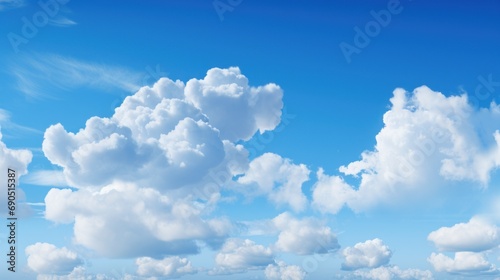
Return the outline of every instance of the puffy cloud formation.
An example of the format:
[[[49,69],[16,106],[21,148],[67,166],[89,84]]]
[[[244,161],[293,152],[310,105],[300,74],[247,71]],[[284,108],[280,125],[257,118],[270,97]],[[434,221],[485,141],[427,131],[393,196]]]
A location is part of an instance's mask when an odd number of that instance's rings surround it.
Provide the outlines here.
[[[270,264],[266,267],[265,271],[265,275],[267,279],[272,280],[300,280],[305,279],[306,273],[299,266],[293,265],[288,265],[282,261],[278,261],[274,264]]]
[[[368,240],[362,243],[358,243],[353,247],[348,247],[343,250],[342,253],[345,259],[344,263],[342,263],[342,270],[354,270],[362,268],[376,268],[388,264],[392,256],[392,253],[388,246],[384,244],[381,239],[376,238],[372,240]]]
[[[471,218],[469,222],[457,224],[451,227],[443,227],[429,234],[428,239],[434,243],[437,248],[443,251],[449,251],[453,252],[464,251],[479,252],[493,248],[500,244],[500,228],[488,222],[486,219],[477,216],[472,218]]]
[[[279,215],[272,220],[273,227],[279,231],[278,239],[275,246],[278,251],[297,254],[299,255],[322,254],[329,253],[337,250],[339,246],[336,236],[331,230],[331,229],[316,219],[312,218],[305,218],[301,220],[295,218],[286,212]]]
[[[17,194],[17,199],[21,198],[22,190],[18,188],[18,181],[21,176],[27,173],[27,165],[31,162],[32,158],[32,153],[28,150],[17,150],[9,149],[2,141],[2,134],[0,130],[0,170],[3,170],[0,173],[0,180],[4,185],[7,181],[7,169],[11,169],[15,171],[16,184]],[[1,215],[7,215],[8,208],[7,207],[7,191],[0,191],[0,199]]]
[[[272,130],[279,124],[283,105],[282,100],[282,91],[279,86],[272,84],[256,87],[249,87],[247,78],[241,74],[239,68],[235,67],[225,69],[214,68],[208,71],[206,77],[202,80],[192,79],[186,83],[185,94],[187,100],[201,110],[208,118],[213,126],[218,128],[222,139],[227,139],[231,141],[244,140],[249,140],[255,133],[258,129],[262,133],[266,131]]]
[[[492,264],[487,261],[483,253],[465,252],[456,252],[454,258],[451,258],[443,254],[432,253],[428,260],[432,265],[436,271],[442,272],[446,272],[454,274],[474,275],[489,274],[498,274],[500,271]]]
[[[233,238],[227,240],[215,258],[216,268],[209,273],[212,274],[226,274],[243,272],[249,269],[261,268],[265,267],[273,262],[274,255],[271,249],[258,244],[248,239],[243,240],[241,239]]]
[[[397,266],[382,266],[377,268],[371,269],[367,271],[361,270],[354,271],[354,275],[362,278],[362,279],[385,280],[394,280],[398,279],[405,280],[430,280],[434,279],[431,272],[427,270],[411,269],[401,269]]]
[[[83,263],[76,253],[71,251],[64,247],[59,249],[55,245],[47,243],[35,243],[37,244],[30,245],[25,248],[25,252],[28,257],[27,262],[29,268],[39,274],[67,274],[73,271],[73,269]]]
[[[120,275],[120,277],[109,276],[104,274],[88,274],[84,266],[76,266],[70,273],[65,275],[45,274],[41,274],[37,275],[37,280],[116,280],[120,279],[129,280],[140,280],[136,277],[131,275]]]
[[[98,192],[92,192],[84,190],[74,191],[67,189],[51,189],[45,199],[46,208],[45,217],[52,221],[62,223],[74,222],[74,233],[76,242],[94,250],[104,256],[112,257],[161,256],[168,254],[175,254],[196,253],[198,249],[195,240],[201,240],[214,245],[221,242],[227,234],[231,226],[228,220],[222,219],[203,220],[200,216],[202,210],[186,200],[175,200],[150,188],[138,188],[134,184],[116,183],[103,188]]]
[[[244,173],[248,168],[248,152],[235,141],[250,139],[257,131],[261,133],[275,128],[280,121],[283,91],[274,83],[258,87],[249,86],[247,78],[235,67],[227,69],[212,68],[202,80],[192,79],[186,83],[165,78],[161,79],[151,87],[143,87],[135,94],[126,98],[110,118],[94,117],[88,119],[84,127],[75,133],[66,131],[62,124],[53,125],[46,130],[42,147],[44,154],[52,163],[62,167],[63,178],[57,180],[79,189],[75,191],[51,189],[45,199],[46,209],[45,218],[60,223],[74,223],[74,238],[77,243],[108,257],[151,257],[160,258],[167,255],[197,253],[200,244],[204,243],[214,248],[221,247],[232,225],[225,219],[208,219],[201,216],[208,215],[220,196],[219,190],[236,175]],[[281,203],[290,197],[287,189],[276,194],[275,200]],[[296,182],[290,182],[291,196],[295,195]],[[294,201],[294,206],[301,207],[304,201]],[[36,175],[32,180],[41,181]]]
[[[252,186],[251,190],[243,190],[252,193],[252,188],[254,195],[262,194],[266,194],[270,200],[278,205],[287,204],[295,211],[299,211],[304,210],[307,205],[308,200],[302,191],[302,184],[308,180],[310,171],[304,164],[297,165],[293,164],[289,159],[285,159],[273,153],[266,153],[250,162],[249,167],[244,176],[238,178],[238,183],[242,184],[246,187]]]
[[[404,196],[408,197],[425,192],[437,187],[439,183],[445,180],[471,180],[484,184],[488,183],[491,171],[500,166],[500,124],[500,106],[494,103],[488,108],[476,110],[468,103],[467,95],[447,97],[422,85],[409,94],[402,89],[396,89],[391,99],[392,107],[383,116],[384,128],[377,134],[375,150],[363,152],[360,160],[338,168],[344,175],[360,176],[361,180],[358,187],[349,186],[339,177],[331,178],[318,171],[318,182],[314,188],[314,205],[322,211],[336,214],[345,203],[354,210],[360,211],[381,203],[390,203]],[[331,206],[330,201],[335,202]]]
[[[135,182],[142,186],[166,190],[178,188],[198,182],[213,168],[221,164],[235,141],[248,139],[257,131],[263,132],[274,129],[280,121],[282,102],[282,91],[277,85],[271,84],[259,87],[249,87],[247,78],[236,67],[227,69],[214,68],[208,71],[206,76],[203,80],[192,79],[185,84],[180,81],[173,81],[167,78],[162,78],[152,87],[143,87],[135,94],[126,98],[111,118],[92,117],[87,122],[84,128],[76,133],[67,132],[61,124],[53,125],[46,130],[43,143],[43,150],[47,158],[53,163],[62,167],[67,180],[73,187],[102,187],[116,180]],[[151,174],[161,174],[161,176],[151,176]]]
[[[161,260],[157,260],[147,257],[141,257],[136,260],[137,270],[137,274],[141,276],[148,277],[157,277],[178,278],[184,275],[189,274],[194,274],[197,270],[193,268],[190,261],[186,258],[172,257],[165,258]]]

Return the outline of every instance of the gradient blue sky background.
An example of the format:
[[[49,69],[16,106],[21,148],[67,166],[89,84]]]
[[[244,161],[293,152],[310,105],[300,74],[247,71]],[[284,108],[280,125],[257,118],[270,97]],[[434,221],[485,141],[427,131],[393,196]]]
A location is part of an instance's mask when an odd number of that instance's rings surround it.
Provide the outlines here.
[[[2,168],[10,164],[7,150],[31,150],[32,158],[20,186],[25,194],[26,212],[18,223],[18,270],[14,277],[3,263],[0,274],[7,279],[93,279],[99,277],[139,279],[181,277],[185,279],[416,279],[500,278],[500,239],[498,199],[500,152],[493,133],[500,128],[500,109],[494,102],[500,102],[500,3],[493,1],[462,2],[405,0],[397,1],[193,1],[189,0],[135,1],[64,1],[27,37],[23,32],[26,21],[43,20],[44,10],[37,1],[0,0],[0,63],[0,121],[4,156]],[[48,154],[66,153],[63,138],[45,136],[45,141],[57,143],[53,148],[42,148],[45,130],[59,122],[67,132],[77,133],[91,117],[110,118],[126,96],[134,95],[142,86],[151,86],[163,76],[186,83],[191,79],[203,80],[211,68],[221,68],[221,73],[241,72],[253,87],[274,83],[283,90],[282,102],[270,101],[260,110],[283,110],[280,129],[275,122],[262,136],[256,127],[252,139],[231,139],[232,144],[242,144],[248,151],[242,171],[218,190],[219,199],[198,214],[205,221],[225,217],[230,226],[219,237],[218,244],[210,248],[206,236],[195,238],[199,253],[156,252],[125,255],[104,253],[80,239],[74,234],[108,234],[76,227],[74,218],[91,210],[95,196],[79,197],[86,189],[84,177],[68,179],[62,169]],[[398,156],[404,157],[419,149],[412,141],[428,137],[434,128],[447,135],[409,178],[387,185],[382,174],[399,168]],[[374,20],[373,13],[385,13],[392,4],[397,9],[369,42],[347,57],[339,45],[346,43],[356,47],[357,27],[362,30]],[[57,217],[48,217],[46,197],[51,189],[71,189],[75,200],[87,205],[76,210],[55,200],[50,203],[62,205]],[[216,102],[201,104],[190,103],[208,116],[208,124],[218,129],[209,115],[241,123],[248,121],[236,112],[224,116],[231,108]],[[306,197],[299,208],[272,199],[277,189],[288,188],[295,182],[294,194]],[[190,185],[181,187],[185,194],[175,193],[167,187],[159,187],[161,194],[192,206],[208,203],[202,199],[186,200]],[[121,222],[111,225],[116,213],[111,203],[89,221],[105,215],[109,231],[124,232]],[[361,160],[363,151],[371,151],[374,156],[359,168],[351,167],[352,174],[367,174],[372,180],[342,173],[339,168]],[[307,248],[307,240],[327,238],[327,253]],[[105,167],[116,162],[112,157],[100,159],[97,153],[92,156]],[[7,250],[6,229],[0,230],[1,253]],[[156,167],[135,176],[162,177]],[[133,158],[124,157],[118,168],[134,167]],[[201,173],[200,184],[211,180],[209,167]],[[242,262],[222,266],[222,256]],[[392,92],[397,88],[406,89],[406,99]],[[301,163],[308,180],[297,179]],[[262,170],[251,170],[252,161],[265,165]],[[230,11],[217,12],[216,5],[229,5]],[[109,177],[125,182],[125,177],[110,172]],[[277,224],[279,214],[291,228]],[[280,246],[278,240],[288,234],[291,239]],[[173,262],[178,272],[162,269]],[[322,168],[326,177],[321,181],[316,173]],[[142,187],[138,177],[127,182]],[[62,212],[74,216],[63,223]],[[35,258],[52,255],[50,262]],[[278,167],[265,166],[274,159]],[[395,158],[388,165],[381,158]],[[394,121],[383,121],[391,113]],[[98,192],[102,185],[86,191]],[[94,163],[86,167],[103,169]],[[309,227],[310,233],[296,233]],[[139,259],[148,263],[140,267]],[[257,188],[258,195],[248,190]]]

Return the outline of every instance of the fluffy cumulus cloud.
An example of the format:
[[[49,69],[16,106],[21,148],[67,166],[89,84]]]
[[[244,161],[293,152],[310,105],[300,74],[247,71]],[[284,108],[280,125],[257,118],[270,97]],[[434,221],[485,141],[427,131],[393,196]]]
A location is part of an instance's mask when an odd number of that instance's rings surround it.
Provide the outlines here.
[[[484,274],[497,274],[500,272],[495,265],[488,262],[483,253],[465,252],[456,252],[454,258],[451,258],[443,254],[432,253],[428,260],[432,265],[436,271],[442,272],[446,272],[454,274],[462,274],[467,275],[476,276]]]
[[[45,155],[52,163],[62,168],[61,181],[78,190],[53,189],[46,195],[46,218],[57,223],[74,223],[74,236],[77,243],[94,250],[101,255],[112,257],[153,257],[158,258],[171,254],[186,254],[198,252],[200,244],[204,243],[214,248],[219,248],[228,235],[230,224],[227,220],[206,218],[220,197],[219,191],[236,175],[244,173],[248,168],[248,152],[237,142],[250,139],[256,132],[262,133],[275,128],[280,122],[283,93],[279,86],[272,84],[255,87],[249,85],[247,79],[237,67],[226,69],[212,68],[203,79],[191,79],[186,84],[163,77],[151,87],[143,87],[135,94],[126,98],[111,117],[91,117],[78,132],[68,132],[62,124],[51,125],[45,132],[42,148]],[[296,199],[297,184],[295,174],[291,174],[290,182],[284,182],[285,190],[276,192],[275,201],[282,203],[286,199]],[[292,206],[303,207],[302,196]]]
[[[463,251],[479,252],[491,249],[499,245],[500,243],[500,228],[490,222],[484,218],[477,216],[470,219],[470,221],[466,223],[460,223],[450,227],[443,227],[429,234],[428,239],[434,243],[437,248],[443,251],[450,251],[454,252]]]
[[[372,240],[368,240],[362,243],[358,243],[353,247],[348,247],[343,250],[342,253],[345,260],[342,264],[342,270],[354,270],[362,268],[376,268],[388,264],[392,256],[392,253],[388,246],[384,244],[381,239],[376,238]]]
[[[277,85],[271,84],[259,87],[249,87],[247,78],[236,68],[223,69],[215,68],[208,71],[206,76],[203,80],[191,79],[185,86],[184,82],[162,78],[152,87],[143,87],[135,94],[126,98],[111,118],[92,117],[87,122],[84,128],[76,133],[67,132],[60,123],[47,128],[44,136],[43,151],[51,162],[62,167],[69,184],[78,187],[101,187],[116,179],[136,182],[143,186],[161,189],[171,189],[193,184],[206,176],[209,170],[222,163],[233,142],[248,139],[258,131],[262,132],[274,129],[280,121],[282,105],[282,91]],[[151,174],[162,174],[162,176],[151,176]]]
[[[399,279],[403,280],[430,280],[434,279],[432,274],[433,273],[427,270],[411,269],[402,269],[397,266],[382,266],[377,268],[371,269],[367,271],[363,270],[358,270],[353,273],[354,275],[363,279],[384,280],[395,280]]]
[[[282,261],[276,261],[276,264],[270,264],[266,267],[265,271],[265,275],[267,279],[272,280],[300,280],[305,279],[306,275],[305,271],[298,266],[294,265],[288,265]]]
[[[200,217],[202,209],[185,200],[177,200],[161,194],[157,190],[149,188],[138,188],[133,184],[115,183],[95,192],[84,190],[74,191],[67,189],[51,189],[45,199],[46,208],[45,217],[49,220],[60,223],[67,223],[74,222],[74,236],[77,243],[94,250],[104,256],[113,257],[131,257],[148,255],[157,257],[169,254],[178,254],[195,253],[199,250],[195,240],[203,240],[211,246],[221,242],[231,228],[229,221],[222,219],[215,219],[205,220]]]
[[[190,261],[186,258],[172,257],[165,258],[161,260],[157,260],[147,257],[141,257],[136,260],[137,270],[137,274],[141,276],[148,277],[157,277],[178,278],[184,275],[188,274],[192,274],[196,273],[196,269],[193,268]]]
[[[500,106],[492,102],[489,108],[475,109],[468,103],[467,95],[447,97],[422,85],[411,93],[401,89],[396,89],[391,99],[392,107],[383,116],[384,127],[376,136],[375,150],[362,152],[361,159],[338,168],[345,176],[355,176],[360,178],[359,186],[349,186],[339,177],[330,177],[319,171],[318,182],[314,188],[314,205],[323,212],[337,213],[344,204],[359,212],[380,203],[390,204],[394,201],[401,201],[401,197],[414,197],[430,191],[446,181],[466,180],[487,184],[490,178],[490,173],[500,165]],[[331,206],[330,201],[335,202]]]
[[[28,165],[32,159],[32,154],[29,150],[21,149],[16,150],[8,148],[2,141],[2,134],[0,130],[0,170],[3,170],[0,173],[0,182],[6,183],[8,178],[7,171],[9,168],[14,171],[10,174],[15,174],[16,186],[17,191],[16,195],[18,200],[22,199],[22,190],[18,188],[18,181],[21,176],[26,174]],[[0,204],[1,212],[0,212],[2,216],[7,215],[6,211],[8,210],[7,205],[7,191],[0,191]],[[19,211],[22,209],[18,209],[18,213]]]
[[[35,243],[37,244],[30,245],[26,247],[25,252],[27,256],[27,264],[30,269],[40,274],[68,274],[74,270],[74,268],[80,266],[83,262],[75,252],[71,251],[64,247],[58,249],[55,245],[47,243]]]
[[[308,180],[310,171],[304,164],[297,165],[292,163],[289,159],[285,159],[273,153],[266,153],[250,162],[249,167],[244,176],[238,178],[238,183],[242,184],[245,192],[255,195],[263,194],[267,195],[269,199],[278,205],[288,204],[293,210],[298,211],[304,210],[307,205],[308,200],[302,191],[302,184]]]
[[[271,249],[262,245],[259,245],[248,239],[243,240],[241,239],[233,238],[227,240],[215,258],[216,267],[209,274],[227,274],[244,272],[249,269],[261,269],[272,263],[274,258],[274,254]]]
[[[308,255],[317,253],[322,254],[333,252],[337,250],[339,246],[335,233],[327,226],[326,226],[320,221],[314,218],[295,219],[291,214],[285,212],[279,215],[272,220],[272,226],[279,231],[278,239],[275,244],[276,249],[281,252],[291,253],[301,255]]]

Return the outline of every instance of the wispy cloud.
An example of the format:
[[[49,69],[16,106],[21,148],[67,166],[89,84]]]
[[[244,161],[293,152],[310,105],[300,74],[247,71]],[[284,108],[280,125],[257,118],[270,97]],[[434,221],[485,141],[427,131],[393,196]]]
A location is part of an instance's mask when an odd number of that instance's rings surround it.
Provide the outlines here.
[[[33,133],[42,134],[43,132],[39,130],[25,126],[20,125],[15,123],[11,121],[11,115],[9,111],[0,108],[0,127],[4,130],[9,130],[10,132],[19,133]]]
[[[7,9],[13,8],[17,8],[23,6],[24,6],[24,0],[0,0],[0,11]]]
[[[25,183],[42,186],[59,187],[64,187],[68,185],[62,171],[52,170],[42,170],[38,171],[31,172],[25,176],[24,181]]]
[[[68,18],[61,16],[57,16],[59,17],[52,18],[49,22],[50,25],[58,27],[67,27],[72,26],[77,24],[76,22]]]
[[[117,89],[124,90],[128,92],[136,91],[140,86],[144,74],[138,73],[119,66],[112,66],[101,63],[89,62],[56,55],[41,55],[35,54],[21,59],[16,65],[12,67],[12,72],[15,77],[18,89],[26,95],[30,97],[46,97],[53,96],[47,93],[57,90],[67,90],[83,86],[101,89],[107,91]]]

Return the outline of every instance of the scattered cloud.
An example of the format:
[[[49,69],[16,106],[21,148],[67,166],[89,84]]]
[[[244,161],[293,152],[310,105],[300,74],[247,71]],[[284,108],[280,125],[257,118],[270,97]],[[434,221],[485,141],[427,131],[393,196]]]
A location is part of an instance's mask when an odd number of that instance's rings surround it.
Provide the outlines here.
[[[235,238],[232,238],[227,240],[215,258],[216,267],[208,274],[229,274],[245,272],[249,269],[261,269],[272,263],[273,263],[274,254],[270,248],[257,244],[251,240],[247,239],[244,240]]]
[[[462,251],[479,252],[491,249],[499,245],[500,243],[500,228],[492,224],[487,220],[476,215],[475,217],[471,218],[469,222],[457,224],[451,227],[444,227],[432,232],[428,236],[428,240],[432,241],[439,250],[455,252]]]
[[[288,265],[282,261],[276,261],[276,264],[270,264],[266,267],[265,271],[265,275],[267,279],[272,280],[300,280],[305,279],[306,275],[305,271],[302,270],[299,266],[293,265]]]
[[[26,247],[25,252],[28,257],[27,260],[28,267],[35,272],[41,274],[69,274],[75,267],[80,266],[83,262],[75,252],[71,251],[64,247],[58,249],[55,245],[47,243],[35,243],[37,244],[30,245]]]
[[[342,264],[342,270],[356,270],[362,268],[376,268],[388,264],[392,256],[392,253],[388,246],[384,244],[381,239],[375,238],[375,239],[366,241],[362,243],[358,243],[353,247],[348,247],[343,250],[342,254],[345,260]]]
[[[148,257],[141,257],[136,260],[137,270],[137,274],[144,277],[157,277],[178,278],[184,275],[197,273],[197,270],[193,268],[190,261],[186,258],[182,258],[175,256],[177,257],[168,257],[160,260],[156,260]]]
[[[273,227],[279,231],[278,239],[275,246],[278,251],[301,255],[322,254],[330,253],[336,251],[339,247],[336,235],[332,231],[329,227],[325,226],[322,222],[314,218],[305,218],[300,220],[295,218],[290,214],[285,212],[272,219]]]
[[[436,271],[441,272],[447,272],[453,274],[459,274],[475,276],[487,274],[497,274],[500,272],[495,265],[492,264],[487,261],[483,253],[467,252],[456,252],[454,258],[451,258],[443,254],[432,253],[428,260],[432,265]]]
[[[257,195],[262,194],[267,195],[269,199],[278,205],[288,204],[293,210],[299,212],[306,208],[308,201],[302,190],[303,183],[309,180],[309,169],[303,164],[297,165],[293,164],[289,159],[285,159],[273,153],[266,153],[261,156],[256,158],[250,162],[249,167],[244,176],[238,178],[238,183],[242,184],[243,191],[252,195]]]
[[[402,269],[397,266],[382,266],[377,268],[371,269],[367,271],[363,270],[356,270],[353,274],[363,279],[384,280],[430,280],[434,279],[431,271],[427,270],[411,269]]]
[[[490,173],[500,165],[500,126],[500,106],[494,103],[488,108],[474,109],[468,102],[467,95],[447,97],[426,87],[422,86],[409,93],[402,89],[396,89],[391,99],[392,107],[383,115],[384,127],[377,135],[375,149],[363,152],[359,161],[355,161],[339,168],[340,172],[347,176],[361,177],[359,186],[349,186],[341,177],[324,175],[322,169],[318,173],[318,183],[314,186],[313,205],[321,211],[336,214],[345,204],[356,211],[362,211],[379,204],[403,203],[405,197],[417,198],[438,188],[448,181],[473,181],[486,185],[489,181]]]

